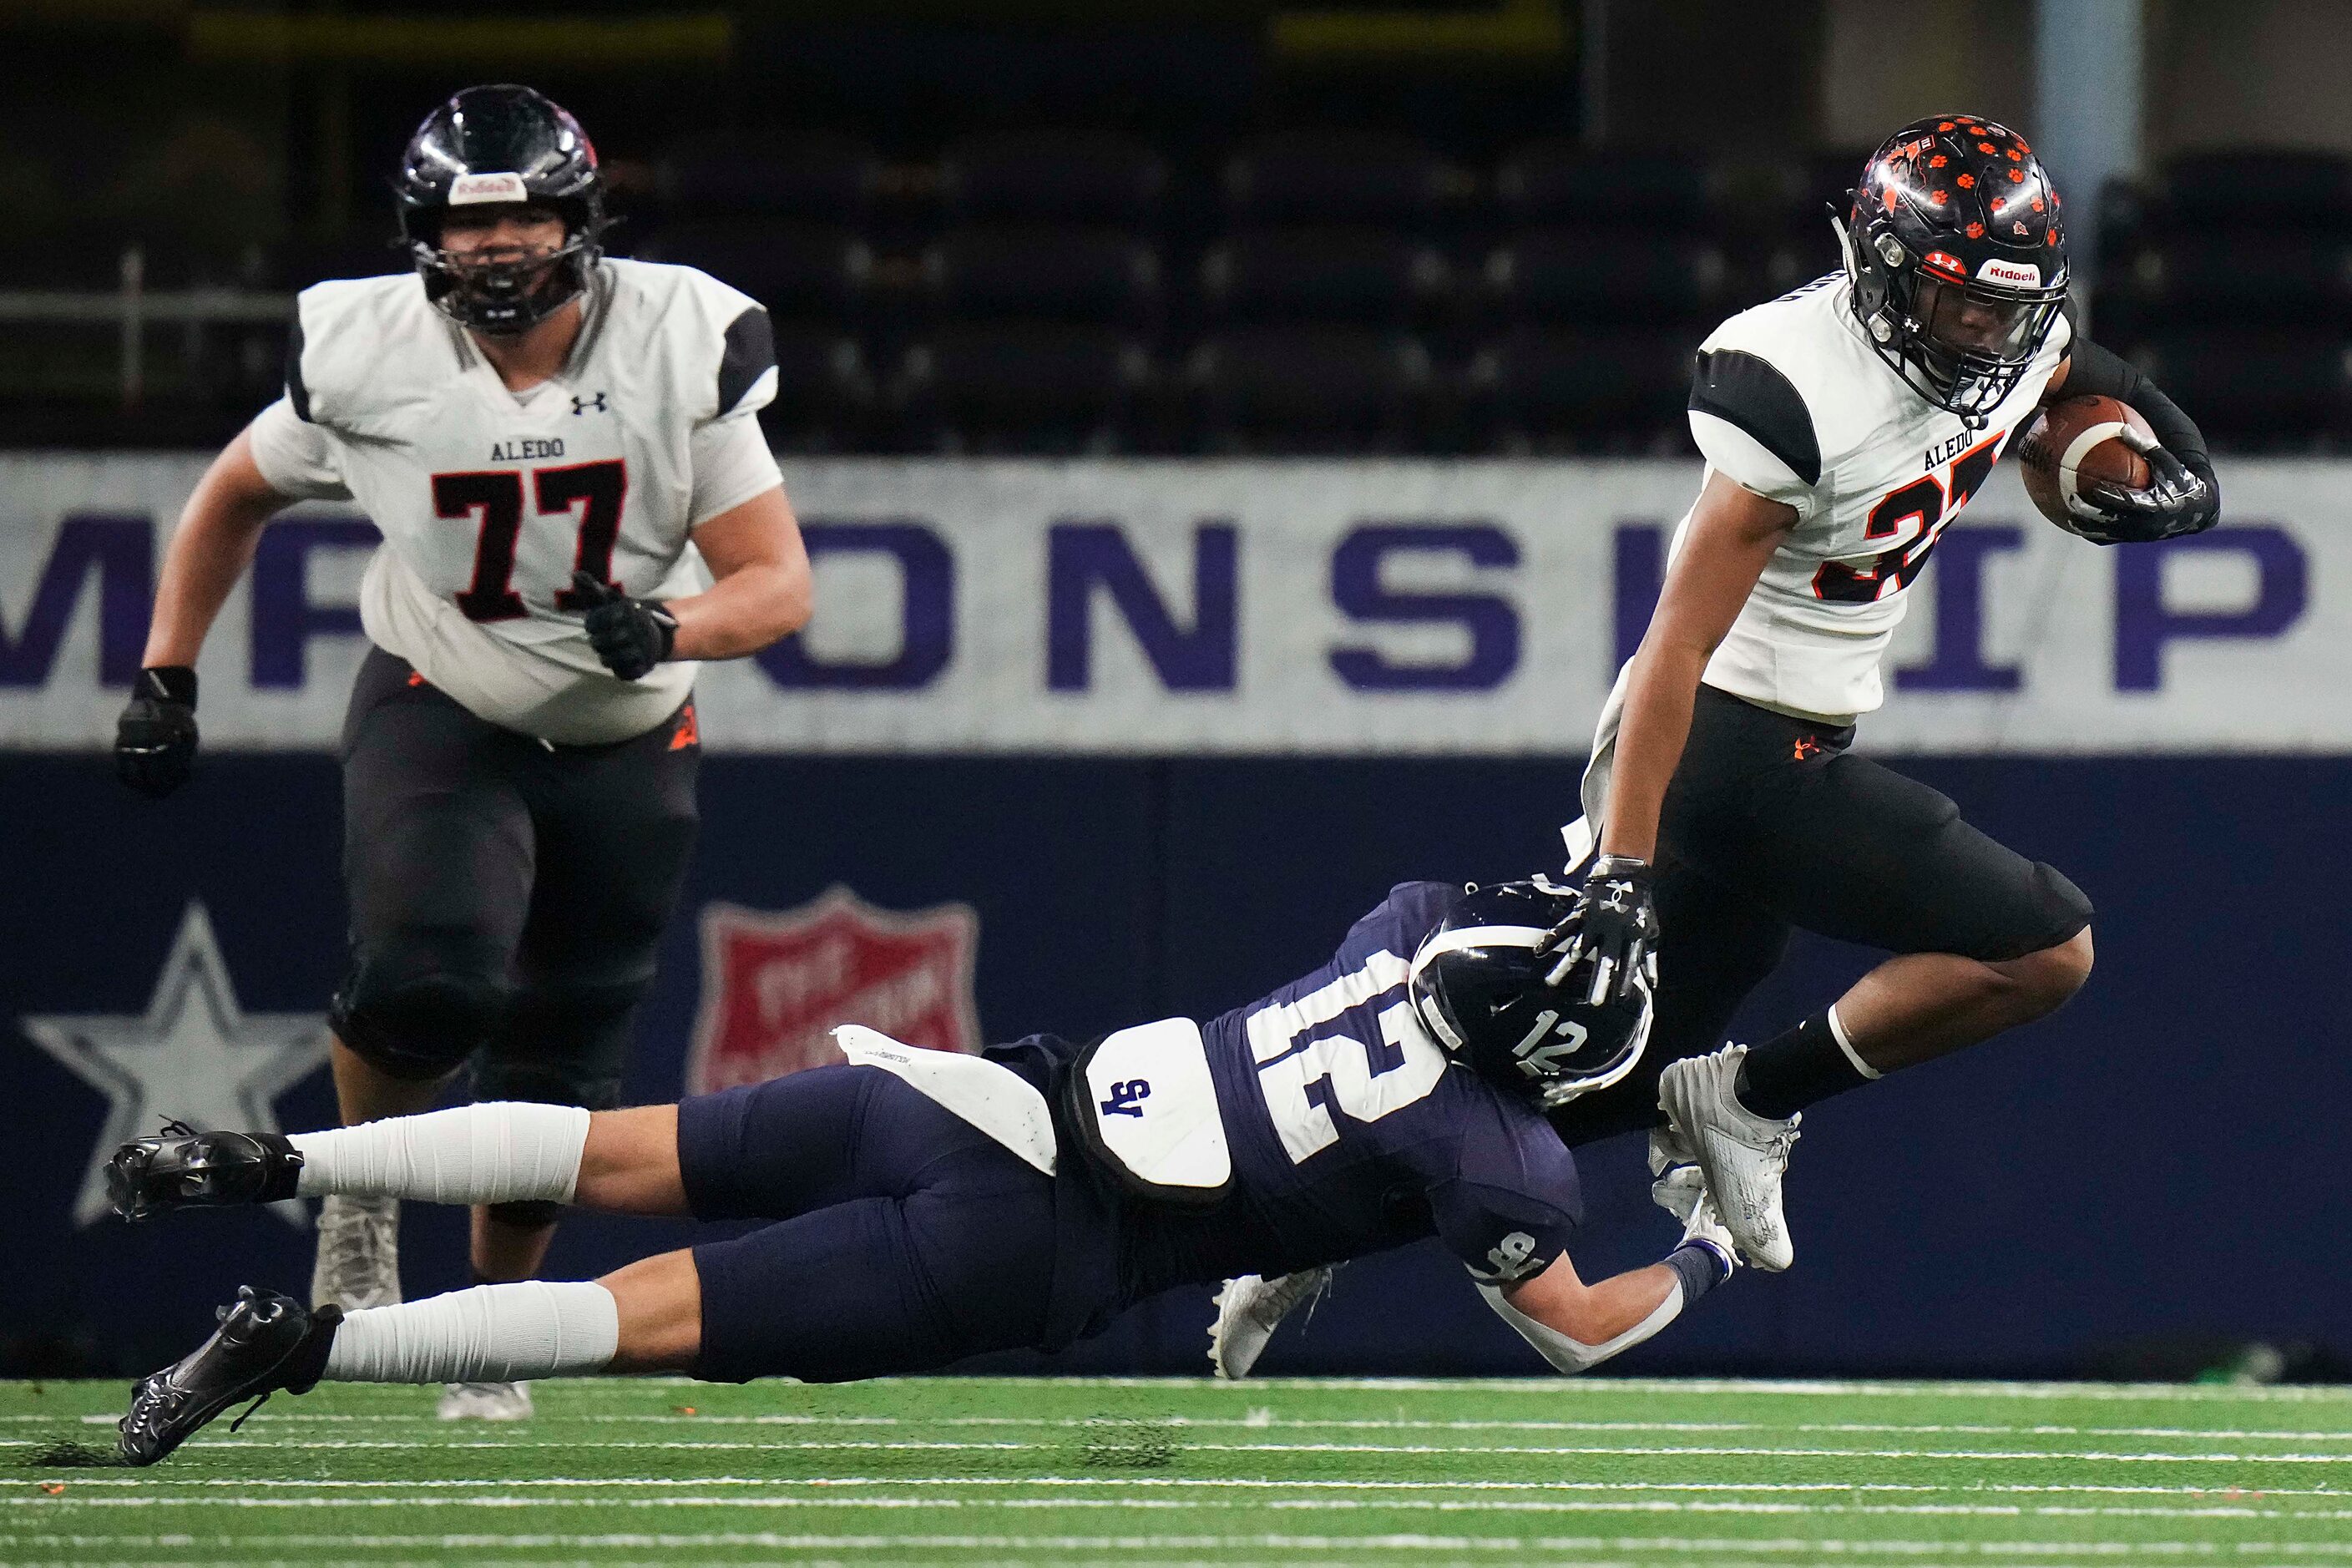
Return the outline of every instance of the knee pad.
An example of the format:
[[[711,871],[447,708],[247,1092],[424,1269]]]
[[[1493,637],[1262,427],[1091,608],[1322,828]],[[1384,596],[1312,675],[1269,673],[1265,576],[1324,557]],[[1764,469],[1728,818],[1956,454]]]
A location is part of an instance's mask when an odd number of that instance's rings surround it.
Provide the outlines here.
[[[583,1106],[593,1110],[611,1109],[620,1101],[634,1011],[651,982],[632,981],[595,985],[551,981],[528,984],[515,997],[499,1039],[475,1064],[475,1093],[478,1100],[514,1100]]]
[[[2095,908],[2088,896],[2063,873],[2046,864],[2036,862],[2034,868],[2036,882],[2051,912],[2053,927],[2064,929],[2058,941],[2069,940],[2091,924],[2095,914]]]
[[[398,949],[359,954],[330,1008],[330,1021],[338,1037],[360,1058],[391,1077],[413,1080],[437,1079],[453,1070],[494,1037],[506,1018],[510,987],[475,966],[446,964],[428,951]]]
[[[487,1212],[493,1221],[510,1227],[527,1229],[545,1228],[557,1223],[564,1205],[548,1200],[517,1200],[487,1205]]]

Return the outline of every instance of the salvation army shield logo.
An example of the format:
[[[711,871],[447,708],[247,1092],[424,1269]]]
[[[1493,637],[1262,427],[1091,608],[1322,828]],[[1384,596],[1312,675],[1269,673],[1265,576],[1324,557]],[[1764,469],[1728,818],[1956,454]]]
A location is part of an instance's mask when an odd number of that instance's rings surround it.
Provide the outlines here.
[[[701,914],[702,1000],[687,1070],[686,1092],[697,1095],[843,1060],[828,1032],[842,1023],[864,1024],[911,1047],[972,1053],[981,1047],[972,980],[980,921],[971,908],[957,902],[906,912],[877,909],[845,886],[835,886],[805,907],[778,913],[713,902]]]

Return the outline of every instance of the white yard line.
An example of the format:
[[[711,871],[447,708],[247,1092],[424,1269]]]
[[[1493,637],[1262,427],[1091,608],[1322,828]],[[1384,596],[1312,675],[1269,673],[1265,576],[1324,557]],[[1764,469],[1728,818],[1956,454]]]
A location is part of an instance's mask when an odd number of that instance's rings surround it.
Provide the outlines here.
[[[1757,1502],[1721,1500],[1563,1499],[1514,1508],[1510,1511],[1579,1514],[2049,1519],[2252,1520],[2333,1525],[2352,1520],[2352,1509],[2291,1510],[2235,1505],[2187,1508],[2042,1505]],[[98,1497],[0,1496],[0,1507],[38,1507],[58,1510],[155,1509],[299,1510],[305,1510],[429,1508],[516,1511],[587,1506],[581,1499],[492,1494],[467,1497],[265,1497],[214,1495],[189,1497],[115,1494]],[[800,1497],[686,1495],[594,1500],[598,1508],[638,1510],[662,1509],[799,1510],[856,1507],[871,1509],[985,1510],[1013,1506],[999,1500],[925,1498],[837,1500]],[[1324,1510],[1478,1512],[1478,1504],[1462,1503],[1449,1509],[1367,1500]],[[1202,1507],[1254,1507],[1212,1501]]]
[[[2193,1437],[2219,1440],[2352,1443],[2352,1431],[2227,1429],[2168,1426],[2078,1426],[2059,1425],[1499,1420],[1200,1417],[1176,1414],[1155,1418],[1168,1426],[1190,1429],[1341,1430],[1345,1431],[1770,1432],[1913,1436],[1934,1435],[2178,1438]],[[533,1421],[534,1434],[552,1426],[626,1425],[725,1426],[1012,1428],[1080,1429],[1119,1426],[1119,1417],[977,1415],[945,1417],[786,1414],[737,1415],[541,1415]],[[253,1426],[303,1424],[439,1424],[431,1414],[272,1413],[256,1415]],[[79,1416],[85,1425],[114,1426],[111,1414]],[[8,1415],[0,1420],[29,1422],[54,1421],[52,1416]]]
[[[93,1476],[61,1471],[59,1483],[73,1488],[179,1488],[436,1490],[457,1488],[513,1489],[678,1489],[709,1487],[855,1489],[888,1487],[999,1489],[1022,1488],[1273,1490],[1391,1492],[1520,1492],[1879,1493],[1952,1493],[1971,1496],[2083,1495],[2242,1500],[2294,1497],[2324,1498],[2352,1503],[2352,1491],[2332,1488],[2203,1488],[2075,1483],[1970,1484],[1967,1486],[1889,1482],[1499,1480],[1293,1479],[1192,1479],[1167,1477],[705,1477],[446,1479],[284,1479],[185,1477],[163,1472],[138,1477]]]
[[[2220,1402],[2352,1404],[2352,1386],[1944,1381],[1885,1382],[1864,1381],[1703,1379],[1545,1379],[1285,1378],[1231,1383],[1211,1378],[1074,1377],[1007,1380],[979,1378],[877,1380],[868,1386],[886,1387],[895,1381],[931,1387],[958,1384],[983,1389],[1010,1381],[1065,1388],[1160,1388],[1214,1391],[1237,1399],[1269,1389],[1302,1392],[1341,1390],[1513,1394],[1552,1399],[1608,1396],[1614,1394],[1740,1395],[1748,1394],[1890,1398],[1963,1398],[2213,1403]],[[709,1387],[688,1379],[663,1380],[666,1386]]]
[[[1391,1455],[1403,1457],[1492,1456],[1605,1458],[1768,1458],[1863,1460],[2147,1464],[2352,1464],[2352,1458],[2341,1453],[2122,1452],[2105,1450],[1824,1447],[1700,1445],[1463,1445],[1181,1442],[1184,1451],[1220,1453]],[[1067,1443],[935,1440],[793,1440],[773,1441],[577,1439],[561,1445],[570,1449],[760,1452],[1059,1452]],[[506,1439],[224,1438],[203,1443],[206,1449],[342,1450],[440,1452],[485,1449],[529,1451],[545,1445],[527,1435]],[[38,1447],[35,1440],[0,1440],[0,1449]]]
[[[2067,1542],[2063,1540],[1981,1540],[1978,1542],[1888,1538],[1679,1538],[1675,1535],[1540,1535],[1537,1538],[1496,1538],[1493,1535],[790,1535],[773,1531],[716,1531],[683,1535],[641,1531],[603,1531],[574,1535],[482,1535],[476,1531],[443,1535],[26,1535],[16,1540],[27,1547],[226,1547],[251,1542],[291,1549],[424,1547],[440,1552],[540,1547],[812,1547],[815,1544],[901,1544],[905,1547],[949,1547],[954,1543],[1074,1549],[1076,1552],[1114,1544],[1183,1548],[1191,1544],[1288,1549],[1473,1549],[1476,1552],[1633,1552],[1636,1554],[1795,1554],[1799,1552],[1837,1552],[1841,1554],[1913,1554],[1916,1552],[1962,1552],[1972,1556],[2130,1556],[2134,1554],[2211,1554],[2213,1544],[2188,1540],[2142,1540],[2138,1542]],[[2231,1552],[2347,1556],[2352,1546],[2342,1542],[2241,1542]]]

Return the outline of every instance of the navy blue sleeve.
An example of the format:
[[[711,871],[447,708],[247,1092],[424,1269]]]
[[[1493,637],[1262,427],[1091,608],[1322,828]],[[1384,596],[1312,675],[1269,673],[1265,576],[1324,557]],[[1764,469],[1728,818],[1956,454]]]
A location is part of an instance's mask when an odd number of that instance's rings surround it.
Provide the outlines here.
[[[1532,1277],[1565,1252],[1581,1215],[1580,1193],[1573,1157],[1556,1133],[1532,1110],[1504,1105],[1493,1092],[1474,1081],[1465,1084],[1484,1105],[1462,1110],[1466,1125],[1454,1174],[1432,1187],[1429,1195],[1436,1230],[1446,1245],[1480,1280],[1498,1284]]]
[[[1464,893],[1459,884],[1422,881],[1397,884],[1381,904],[1356,921],[1335,956],[1336,966],[1344,973],[1360,966],[1373,953],[1385,950],[1409,961],[1430,932],[1435,930]]]

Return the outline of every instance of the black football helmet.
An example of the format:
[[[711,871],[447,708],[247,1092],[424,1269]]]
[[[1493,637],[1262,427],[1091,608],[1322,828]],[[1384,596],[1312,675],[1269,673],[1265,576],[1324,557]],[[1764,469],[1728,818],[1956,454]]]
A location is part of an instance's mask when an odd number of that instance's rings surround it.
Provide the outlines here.
[[[1978,425],[2008,395],[2042,347],[2065,300],[2070,276],[2060,202],[2047,173],[2018,133],[1982,117],[1948,113],[1905,126],[1871,155],[1843,217],[1832,213],[1843,246],[1854,310],[1877,353],[1926,399]]]
[[[443,312],[466,327],[494,335],[518,334],[552,313],[585,288],[606,227],[603,184],[593,146],[572,115],[532,89],[516,85],[488,85],[464,89],[423,120],[405,149],[395,182],[402,236],[431,300]],[[452,208],[520,203],[551,209],[564,220],[566,241],[555,254],[458,260],[441,247],[442,221]]]
[[[1538,947],[1572,910],[1583,894],[1541,878],[1473,888],[1420,947],[1410,968],[1409,995],[1419,1017],[1449,1055],[1496,1085],[1529,1095],[1547,1109],[1615,1083],[1633,1068],[1646,1047],[1653,1019],[1652,976],[1643,969],[1612,1000],[1595,1005],[1587,1000],[1585,985],[1549,985],[1545,977],[1555,961]]]

